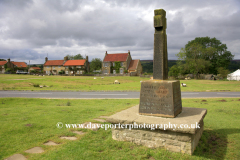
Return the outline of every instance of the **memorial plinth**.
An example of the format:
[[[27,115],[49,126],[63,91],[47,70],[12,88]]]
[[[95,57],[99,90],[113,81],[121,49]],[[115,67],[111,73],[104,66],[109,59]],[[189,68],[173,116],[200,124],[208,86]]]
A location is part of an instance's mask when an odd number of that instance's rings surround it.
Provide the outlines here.
[[[139,113],[139,107],[138,105],[117,113],[107,118],[107,121],[113,124],[133,124],[133,127],[131,129],[123,127],[112,128],[112,139],[120,141],[129,141],[139,145],[143,145],[150,148],[164,148],[170,151],[184,153],[192,155],[201,137],[203,130],[204,125],[203,120],[207,113],[207,109],[197,108],[191,108],[183,107],[181,114],[174,118],[168,118],[151,116],[141,115]],[[151,130],[150,128],[146,128],[149,125],[154,125],[159,127],[161,126],[168,125],[168,128],[155,128],[155,130]],[[134,124],[138,126],[137,128],[134,128]],[[176,127],[175,129],[174,124]]]
[[[141,82],[140,102],[139,105],[133,107],[118,113],[109,117],[107,121],[111,123],[121,125],[128,124],[128,126],[116,128],[112,128],[112,138],[119,141],[129,141],[134,143],[152,148],[163,147],[171,151],[185,153],[192,155],[202,135],[204,125],[203,120],[207,112],[207,109],[195,108],[186,108],[182,107],[181,95],[180,82],[176,80],[168,80],[168,56],[167,51],[166,18],[166,12],[162,9],[154,10],[154,26],[155,30],[154,39],[153,80],[145,81]],[[139,126],[146,126],[146,125],[150,126],[155,125],[155,130]],[[171,127],[165,128],[166,125]],[[137,129],[134,125],[138,126]]]
[[[180,83],[179,81],[161,80],[151,80],[147,81],[143,81],[141,84],[140,100],[139,109],[139,114],[146,115],[158,116],[167,117],[176,117],[182,110],[182,103],[181,98]]]

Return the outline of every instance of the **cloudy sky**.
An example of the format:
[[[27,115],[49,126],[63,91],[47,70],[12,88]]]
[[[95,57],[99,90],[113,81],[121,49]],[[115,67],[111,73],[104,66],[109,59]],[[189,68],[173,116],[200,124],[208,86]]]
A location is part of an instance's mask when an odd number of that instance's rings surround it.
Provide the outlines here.
[[[234,59],[240,59],[240,0],[134,0],[0,0],[0,58],[3,59],[11,58],[12,61],[21,61],[35,63],[44,63],[44,58],[48,55],[49,60],[57,60],[62,59],[66,54],[74,55],[79,53],[84,56],[88,55],[90,59],[95,58],[99,58],[103,59],[106,50],[109,53],[126,53],[129,49],[133,58],[142,60],[153,59],[153,41],[154,32],[153,23],[154,9],[164,8],[167,13],[167,34],[169,59],[177,59],[176,55],[186,43],[196,37],[203,37],[208,36],[212,38],[215,37],[223,43],[227,45],[229,51],[235,55]]]

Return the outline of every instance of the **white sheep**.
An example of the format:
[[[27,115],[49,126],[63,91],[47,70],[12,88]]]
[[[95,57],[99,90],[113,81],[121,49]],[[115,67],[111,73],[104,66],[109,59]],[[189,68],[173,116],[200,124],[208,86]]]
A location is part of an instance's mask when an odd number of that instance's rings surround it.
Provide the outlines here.
[[[95,76],[94,79],[97,79]]]
[[[182,88],[183,87],[186,87],[187,85],[183,83],[181,83]]]

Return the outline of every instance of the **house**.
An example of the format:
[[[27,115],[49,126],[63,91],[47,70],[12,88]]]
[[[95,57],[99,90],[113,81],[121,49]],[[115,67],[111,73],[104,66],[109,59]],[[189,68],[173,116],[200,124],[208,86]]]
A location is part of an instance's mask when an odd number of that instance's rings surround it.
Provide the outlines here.
[[[106,50],[105,56],[103,60],[102,67],[102,71],[104,74],[108,74],[112,73],[114,74],[119,73],[121,74],[126,73],[137,72],[136,76],[142,73],[142,67],[140,61],[141,60],[132,60],[132,58],[129,50],[128,53],[122,53],[108,54]]]
[[[18,68],[18,70],[27,70],[27,66],[28,67],[26,63],[24,62],[15,62],[13,61],[11,62],[14,66],[14,68]]]
[[[7,61],[0,61],[0,73],[4,73],[6,69],[5,67],[5,63],[6,65]]]
[[[136,60],[133,60],[131,61],[128,69],[128,73],[131,73],[135,75],[139,75],[142,74],[142,66],[140,60],[140,59]]]
[[[48,74],[52,74],[56,75],[59,74],[60,71],[65,70],[65,67],[62,65],[67,61],[67,57],[64,57],[64,60],[48,60],[47,56],[45,59],[45,64],[44,62],[43,69],[44,73]]]
[[[65,74],[71,75],[74,74],[83,74],[90,71],[88,70],[90,69],[89,67],[88,56],[86,56],[86,59],[76,60],[67,60],[64,64],[63,66],[65,67]]]
[[[29,70],[29,72],[36,70],[36,71],[41,72],[41,68],[37,67],[30,67]]]
[[[28,67],[26,63],[24,62],[18,62],[10,61],[10,59],[7,59],[7,61],[0,61],[0,73],[5,73],[7,68],[9,68],[13,71],[17,70],[15,69],[17,68],[19,70],[27,70],[27,66]]]
[[[60,71],[64,71],[66,75],[77,74],[82,74],[88,72],[89,72],[89,67],[88,56],[86,56],[86,59],[76,60],[68,60],[68,56],[64,57],[64,60],[48,60],[47,56],[45,59],[45,62],[43,66],[44,73],[49,74],[51,74],[58,75]]]

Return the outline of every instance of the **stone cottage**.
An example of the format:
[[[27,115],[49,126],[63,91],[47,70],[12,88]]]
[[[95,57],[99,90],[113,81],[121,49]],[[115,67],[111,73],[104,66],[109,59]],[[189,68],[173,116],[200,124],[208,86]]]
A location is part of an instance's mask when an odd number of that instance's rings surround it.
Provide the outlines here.
[[[86,73],[84,72],[89,72],[90,67],[89,69],[88,55],[87,57],[86,55],[86,59],[76,60],[67,60],[64,64],[63,66],[65,67],[65,74],[69,75],[76,74],[78,75],[79,73],[80,75]]]
[[[43,66],[43,70],[45,74],[51,74],[55,75],[59,74],[60,71],[65,70],[65,67],[63,65],[65,61],[66,63],[67,59],[64,58],[64,60],[48,60],[47,56],[45,59],[45,62]]]
[[[86,72],[89,72],[89,67],[88,56],[86,56],[86,59],[76,60],[68,60],[68,56],[64,57],[64,60],[48,60],[47,56],[45,59],[45,62],[43,66],[44,67],[43,69],[45,74],[51,74],[58,75],[60,71],[64,71],[66,75],[78,74],[82,74]]]
[[[102,70],[103,74],[109,74],[111,73],[116,74],[118,71],[120,74],[127,73],[136,72],[135,76],[136,75],[140,75],[142,72],[142,67],[140,61],[141,60],[132,60],[132,58],[129,50],[128,53],[122,53],[108,54],[106,50],[105,56],[103,60],[102,66]],[[119,66],[116,64],[120,64],[120,69]]]
[[[17,68],[21,70],[27,70],[27,64],[24,62],[18,62],[10,61],[10,59],[7,59],[7,61],[0,61],[0,73],[4,73],[5,72],[7,68],[11,68],[12,70],[13,72],[13,70],[16,71],[16,67]]]
[[[41,68],[37,67],[30,67],[29,70],[29,72],[36,70],[36,71],[41,72]]]

